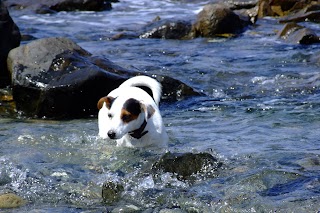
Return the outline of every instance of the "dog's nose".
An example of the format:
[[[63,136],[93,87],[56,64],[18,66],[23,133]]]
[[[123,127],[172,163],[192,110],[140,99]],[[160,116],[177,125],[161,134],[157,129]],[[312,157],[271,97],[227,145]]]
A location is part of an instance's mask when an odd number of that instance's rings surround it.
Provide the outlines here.
[[[108,133],[109,138],[111,139],[115,139],[116,135],[116,134],[113,130],[109,130]]]

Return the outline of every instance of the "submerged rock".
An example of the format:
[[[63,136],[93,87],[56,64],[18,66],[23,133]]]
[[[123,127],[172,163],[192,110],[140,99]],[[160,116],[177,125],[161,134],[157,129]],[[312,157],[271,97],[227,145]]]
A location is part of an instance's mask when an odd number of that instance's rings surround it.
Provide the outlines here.
[[[192,179],[192,175],[201,173],[207,176],[215,176],[217,169],[221,167],[222,163],[218,161],[215,157],[208,153],[200,153],[196,154],[190,153],[174,153],[168,152],[162,156],[160,160],[153,165],[152,169],[155,171],[169,172],[177,175],[179,179]]]
[[[1,194],[0,197],[0,209],[7,208],[17,208],[22,206],[27,203],[26,202],[24,199],[17,195],[13,193],[8,193],[4,194]]]
[[[102,187],[102,197],[104,202],[108,204],[110,204],[119,200],[121,196],[121,194],[124,190],[124,186],[119,183],[115,183],[110,181],[108,181],[104,183]]]
[[[308,44],[319,43],[320,41],[319,37],[317,36],[315,32],[310,29],[304,27],[297,24],[293,22],[289,23],[288,22],[278,34],[278,37],[284,40],[289,43],[298,44]]]
[[[21,37],[19,29],[13,21],[9,14],[8,10],[7,9],[2,1],[0,1],[0,55],[0,88],[2,88],[10,84],[10,76],[7,67],[7,56],[10,50],[20,45]]]
[[[30,117],[42,117],[54,119],[63,119],[80,118],[95,115],[97,114],[96,104],[99,99],[107,94],[112,90],[118,87],[122,82],[131,77],[140,73],[124,69],[105,58],[94,56],[67,38],[47,38],[33,41],[25,45],[11,50],[8,57],[8,67],[12,76],[12,80],[13,96],[18,110]],[[199,94],[191,88],[179,81],[168,77],[157,76],[158,80],[163,84],[163,89],[164,95],[167,99],[174,100],[180,99],[186,96],[195,95]]]

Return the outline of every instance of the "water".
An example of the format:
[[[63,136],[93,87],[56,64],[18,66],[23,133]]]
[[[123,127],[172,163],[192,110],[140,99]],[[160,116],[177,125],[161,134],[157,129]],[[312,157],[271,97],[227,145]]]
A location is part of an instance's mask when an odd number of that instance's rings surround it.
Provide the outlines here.
[[[61,121],[32,120],[15,118],[0,118],[0,192],[12,191],[27,200],[28,204],[16,210],[7,210],[4,212],[105,212],[131,205],[145,212],[157,212],[162,209],[179,207],[189,212],[314,212],[320,211],[320,86],[319,65],[310,61],[310,57],[319,51],[319,45],[302,46],[286,44],[276,39],[276,32],[283,27],[275,19],[269,18],[262,19],[242,35],[233,39],[206,39],[202,38],[186,41],[150,39],[135,39],[109,40],[113,35],[125,31],[135,31],[157,16],[164,18],[193,18],[205,3],[200,1],[123,1],[114,5],[114,10],[103,12],[77,12],[48,15],[22,14],[23,12],[11,11],[13,18],[23,33],[28,33],[38,38],[57,36],[68,36],[93,54],[103,56],[124,67],[151,74],[162,74],[177,78],[207,95],[172,103],[161,103],[161,111],[170,139],[169,150],[175,152],[210,152],[225,164],[214,179],[200,174],[195,182],[182,181],[168,173],[152,176],[148,169],[161,154],[153,151],[117,148],[114,143],[97,138],[97,118],[83,120]],[[112,204],[102,204],[101,187],[106,180],[120,183],[125,187],[121,200]],[[320,34],[319,24],[305,23],[311,28]]]

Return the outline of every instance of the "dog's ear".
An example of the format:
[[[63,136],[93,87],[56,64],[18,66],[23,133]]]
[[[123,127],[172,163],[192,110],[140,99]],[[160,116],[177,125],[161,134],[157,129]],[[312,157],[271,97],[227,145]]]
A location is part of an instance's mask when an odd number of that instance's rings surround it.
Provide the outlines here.
[[[152,117],[152,116],[155,112],[154,106],[153,108],[151,105],[147,105],[141,102],[140,101],[141,108],[145,114],[145,118],[146,120]]]
[[[103,103],[106,103],[106,107],[110,110],[112,104],[115,99],[116,98],[114,98],[110,96],[105,96],[107,97],[103,97],[98,101],[97,106],[99,110],[103,107]]]

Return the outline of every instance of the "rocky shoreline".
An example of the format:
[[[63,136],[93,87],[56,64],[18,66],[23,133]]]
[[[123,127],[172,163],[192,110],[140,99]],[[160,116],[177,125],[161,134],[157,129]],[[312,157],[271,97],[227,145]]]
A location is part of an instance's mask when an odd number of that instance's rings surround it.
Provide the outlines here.
[[[83,118],[93,116],[97,113],[96,104],[97,100],[119,85],[125,80],[141,73],[123,68],[115,64],[106,58],[94,56],[69,39],[65,38],[46,38],[36,39],[20,47],[21,37],[19,29],[10,16],[7,8],[23,10],[35,13],[52,13],[60,11],[87,10],[99,11],[112,9],[111,1],[83,1],[69,0],[41,1],[25,1],[5,0],[0,3],[1,22],[0,27],[1,32],[0,55],[0,116],[14,116],[18,114],[33,118],[66,119]],[[199,37],[223,37],[232,38],[242,34],[249,27],[255,24],[256,20],[268,16],[278,17],[279,22],[284,24],[283,29],[278,34],[278,38],[284,42],[303,45],[319,43],[319,36],[311,30],[297,23],[305,21],[319,22],[320,5],[319,1],[270,1],[266,0],[254,1],[239,0],[226,3],[213,3],[206,5],[193,20],[163,20],[159,17],[133,34],[125,32],[116,35],[111,39],[135,38],[192,39]],[[203,95],[189,86],[175,79],[153,73],[164,86],[164,100],[173,101],[196,95]]]

